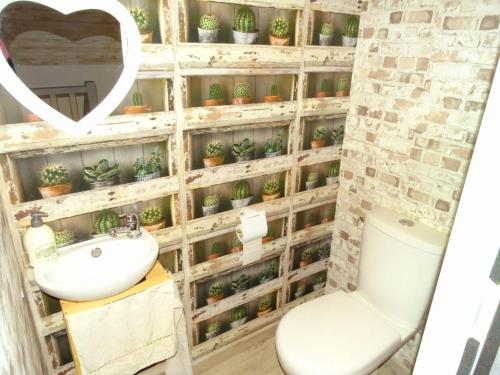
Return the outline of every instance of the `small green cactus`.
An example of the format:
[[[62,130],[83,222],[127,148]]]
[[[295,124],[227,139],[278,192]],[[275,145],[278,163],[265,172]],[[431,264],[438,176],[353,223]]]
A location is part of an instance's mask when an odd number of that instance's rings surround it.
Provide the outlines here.
[[[141,226],[142,225],[154,225],[159,223],[163,220],[163,216],[161,210],[158,208],[151,208],[142,212],[139,217]]]
[[[233,145],[232,154],[236,157],[242,157],[252,155],[255,151],[255,143],[250,141],[248,138],[244,138],[241,142]]]
[[[216,242],[214,243],[213,243],[210,250],[210,253],[211,255],[220,254],[221,256],[222,252],[222,247],[220,243]]]
[[[204,198],[203,205],[205,207],[213,207],[217,206],[220,202],[220,197],[216,194],[212,194],[214,195],[209,195]]]
[[[275,136],[277,137],[267,139],[264,146],[264,153],[270,153],[279,152],[277,151],[283,152],[286,146],[286,135],[284,131],[280,129],[280,132]]]
[[[138,91],[133,93],[133,105],[136,106],[143,106],[143,98],[141,92]]]
[[[333,129],[332,134],[332,140],[334,144],[342,144],[344,139],[344,133],[345,129],[344,125],[342,125],[337,128]]]
[[[69,174],[66,169],[62,164],[51,164],[43,166],[39,173],[39,186],[46,187],[58,185],[65,184],[69,182]]]
[[[105,234],[109,233],[111,229],[116,228],[120,226],[120,222],[119,215],[113,211],[109,210],[106,210],[99,213],[96,218],[94,226],[95,230],[97,234]]]
[[[331,244],[329,243],[328,243],[323,246],[319,248],[317,253],[319,258],[321,259],[325,259],[329,257],[330,255],[331,248]]]
[[[241,241],[240,241],[237,237],[233,239],[233,240],[231,245],[233,249],[234,248],[242,249],[243,245]]]
[[[220,84],[214,83],[215,84],[211,84],[209,88],[209,99],[216,100],[224,99],[223,98],[223,92],[222,88]]]
[[[223,282],[216,282],[212,284],[209,286],[208,297],[211,297],[224,296],[224,285],[221,283]]]
[[[217,321],[210,323],[207,328],[206,333],[209,334],[216,332],[219,332],[221,328],[221,323]]]
[[[58,231],[54,232],[55,236],[56,244],[58,247],[71,241],[75,240],[76,237],[74,233],[70,231],[66,230],[61,230],[63,231]]]
[[[272,307],[272,300],[271,295],[268,295],[263,297],[258,300],[257,309],[260,312],[264,311]]]
[[[316,250],[313,248],[307,248],[302,252],[301,256],[301,260],[304,261],[311,263],[313,260],[316,253]]]
[[[250,281],[250,277],[245,274],[241,274],[236,280],[232,281],[231,286],[231,290],[236,293],[246,290],[249,288]]]
[[[328,177],[337,177],[339,174],[340,165],[340,161],[338,160],[333,162],[332,163],[329,167],[328,172]]]
[[[245,306],[240,306],[232,310],[232,320],[233,322],[238,321],[246,317],[248,314],[247,310]]]
[[[348,80],[344,78],[343,78],[338,81],[336,91],[348,92],[349,91],[349,87]]]
[[[270,178],[272,179],[269,179],[265,182],[263,190],[263,194],[268,195],[273,195],[279,192],[279,182],[274,178]]]
[[[218,30],[220,27],[218,19],[215,15],[209,15],[205,14],[201,16],[199,24],[200,29],[207,30]]]
[[[141,177],[156,173],[158,173],[161,169],[161,155],[158,147],[151,152],[150,157],[147,163],[143,157],[137,158],[135,162],[133,167],[134,171],[134,176]]]
[[[249,98],[250,96],[250,86],[245,82],[238,82],[234,88],[234,93],[233,91],[234,98]]]
[[[113,180],[119,176],[120,172],[118,164],[110,166],[107,159],[101,159],[98,164],[91,167],[85,167],[83,173],[83,179],[88,183],[104,182]]]
[[[236,15],[235,24],[235,30],[239,32],[247,33],[251,33],[255,32],[256,28],[256,18],[254,13],[250,7],[246,6],[242,6],[238,11]]]
[[[344,34],[346,37],[357,38],[358,34],[359,22],[359,20],[357,16],[351,15],[347,20],[345,26],[345,30]]]
[[[332,81],[328,79],[323,79],[320,86],[320,90],[323,92],[326,92],[331,93],[332,91]]]
[[[317,171],[315,170],[311,170],[313,171],[310,171],[307,177],[307,182],[312,183],[317,183],[319,179],[319,175]]]
[[[289,29],[288,20],[285,18],[281,17],[277,17],[272,20],[270,30],[271,35],[272,35],[277,38],[284,39],[288,37],[289,35]]]
[[[224,147],[221,141],[217,140],[216,140],[207,144],[205,148],[205,157],[207,158],[211,158],[223,155],[224,153]]]
[[[129,11],[135,22],[138,28],[141,33],[146,32],[148,27],[148,18],[144,9],[140,8],[133,8],[129,10]]]
[[[267,264],[263,270],[259,273],[258,278],[259,283],[262,284],[273,279],[274,278],[278,276],[279,268],[279,263],[277,260],[273,260]]]
[[[271,87],[271,96],[278,96],[278,86],[275,84],[274,83]]]
[[[313,139],[316,140],[322,140],[326,139],[327,135],[327,131],[326,130],[324,127],[318,127],[314,129],[313,134]]]
[[[326,22],[321,26],[320,33],[322,35],[329,36],[333,36],[334,34],[334,27],[333,23],[327,22]]]
[[[314,279],[314,285],[324,283],[326,280],[326,276],[324,272],[321,272],[317,274]]]
[[[241,180],[236,183],[233,188],[233,194],[234,200],[239,200],[247,198],[251,196],[251,191],[249,182],[245,180]]]

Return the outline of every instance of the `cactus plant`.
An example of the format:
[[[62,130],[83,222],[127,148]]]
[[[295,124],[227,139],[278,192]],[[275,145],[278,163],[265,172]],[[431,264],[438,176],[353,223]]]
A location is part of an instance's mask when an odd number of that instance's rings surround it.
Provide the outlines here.
[[[315,291],[316,290],[323,288],[326,282],[326,274],[323,272],[319,272],[314,278],[314,283],[313,287]]]
[[[311,141],[311,148],[315,149],[316,148],[320,148],[325,146],[326,144],[327,132],[325,128],[323,127],[316,127],[313,132],[313,138]]]
[[[244,161],[251,160],[255,151],[255,143],[250,141],[248,138],[244,138],[241,142],[233,145],[232,153],[233,155],[236,159],[236,161]]]
[[[214,83],[210,85],[209,90],[209,98],[204,100],[203,102],[203,106],[212,106],[223,105],[224,101],[223,90],[221,85],[217,83]]]
[[[163,221],[164,219],[161,211],[159,208],[153,207],[155,208],[149,208],[144,211],[139,215],[140,223],[141,225],[145,226],[149,226],[157,224]]]
[[[67,170],[63,165],[59,164],[49,164],[42,167],[38,174],[39,185],[38,189],[43,198],[45,198],[67,194],[71,191],[72,186],[69,180],[69,174]]]
[[[269,157],[281,155],[281,154],[284,150],[286,146],[286,136],[284,131],[280,129],[280,132],[273,138],[267,139],[264,146],[264,152],[266,157]]]
[[[295,298],[298,298],[304,295],[306,291],[307,285],[306,283],[302,282],[298,284],[295,293]]]
[[[263,315],[271,311],[272,307],[272,300],[271,295],[267,295],[267,296],[262,297],[258,300],[257,309],[257,315],[258,317]]]
[[[270,89],[270,95],[268,95],[264,96],[264,102],[268,103],[277,102],[281,101],[283,99],[279,96],[278,91],[278,86],[275,84],[273,84]]]
[[[334,144],[342,144],[343,142],[344,137],[345,127],[346,126],[342,125],[337,128],[334,128],[332,132],[332,140]]]
[[[326,243],[326,244],[320,247],[317,252],[319,258],[321,259],[325,259],[329,257],[330,255],[331,248],[331,244],[330,243]]]
[[[334,210],[332,207],[328,207],[324,209],[321,214],[321,224],[324,224],[329,222],[333,220],[334,216]]]
[[[235,23],[235,30],[242,33],[254,33],[256,29],[256,18],[254,13],[251,8],[247,6],[243,6],[237,11]]]
[[[238,293],[248,289],[249,287],[250,281],[250,277],[245,274],[241,274],[236,280],[232,281],[231,285],[231,289],[234,293]]]
[[[221,323],[217,321],[213,321],[215,322],[212,322],[207,326],[206,335],[207,340],[211,339],[218,335],[221,329]]]
[[[248,314],[247,310],[245,306],[239,306],[232,310],[232,312],[231,316],[232,322],[240,321],[241,320],[248,316]]]
[[[343,78],[338,81],[336,89],[336,96],[339,97],[348,96],[349,87],[348,80],[345,78]]]
[[[109,186],[116,183],[118,177],[120,173],[118,164],[110,166],[107,159],[103,159],[98,162],[98,164],[91,167],[85,167],[83,171],[83,177],[84,181],[88,183],[92,187]]]
[[[275,84],[274,83],[271,87],[271,96],[278,96],[278,86]]]
[[[277,260],[274,260],[265,265],[267,266],[259,273],[258,278],[259,284],[262,284],[271,280],[275,278],[278,274],[278,272],[279,264]]]
[[[233,104],[247,104],[251,102],[250,91],[250,87],[248,83],[244,82],[240,82],[235,85],[233,92]]]
[[[216,30],[220,28],[219,22],[217,17],[214,15],[212,15],[205,14],[200,17],[199,26],[202,30]]]
[[[235,237],[232,242],[231,247],[231,253],[236,253],[243,250],[243,245],[241,241],[236,237]]]
[[[63,231],[58,231],[54,232],[56,242],[56,246],[59,247],[66,246],[73,243],[75,241],[76,237],[74,233],[68,230],[61,230]]]
[[[224,161],[224,146],[221,141],[217,140],[208,143],[205,147],[205,157],[203,160],[205,167],[211,167],[221,165]]]
[[[207,257],[207,260],[212,260],[222,256],[223,250],[222,252],[222,247],[220,243],[214,242],[216,243],[213,243],[210,249],[210,253]]]
[[[311,170],[307,176],[306,185],[306,190],[308,190],[316,188],[318,184],[319,180],[319,175],[317,171],[315,170]]]
[[[220,205],[220,199],[219,195],[215,194],[210,194],[212,195],[209,195],[204,198],[202,206],[203,216],[208,216],[217,213],[218,209]]]
[[[119,215],[113,211],[109,210],[104,210],[98,214],[95,220],[94,226],[96,234],[105,234],[109,233],[111,229],[116,228],[120,226],[120,222]]]
[[[264,183],[263,192],[263,201],[267,201],[275,199],[279,197],[280,195],[279,182],[274,178],[270,178]]]
[[[328,22],[324,22],[326,23],[323,23],[320,30],[320,34],[322,35],[329,36],[333,36],[334,34],[334,27],[333,23]]]
[[[143,106],[143,100],[142,93],[138,91],[133,93],[133,105],[136,106]]]
[[[282,17],[276,17],[271,21],[270,30],[270,34],[269,36],[271,45],[278,45],[282,46],[289,45],[289,24],[287,19]]]
[[[125,114],[137,114],[149,112],[151,111],[151,107],[149,106],[144,105],[143,97],[141,92],[139,91],[135,91],[132,95],[132,101],[133,105],[131,106],[124,106],[123,110]]]
[[[207,304],[210,304],[218,301],[224,298],[224,285],[220,282],[216,282],[212,284],[211,284],[208,291]]]
[[[307,229],[311,227],[316,225],[317,223],[318,218],[316,213],[309,213],[306,218],[305,224],[304,225],[304,229]]]
[[[140,32],[143,33],[147,32],[148,24],[148,18],[143,8],[133,8],[128,10],[129,11],[135,22]]]
[[[321,82],[320,87],[320,91],[317,92],[316,95],[317,98],[326,97],[328,97],[332,95],[332,81],[329,79],[323,79]]]
[[[245,180],[241,180],[236,183],[233,188],[233,194],[234,200],[241,200],[247,198],[251,196],[250,186],[249,182]]]
[[[159,151],[159,148],[155,148],[151,153],[148,162],[146,163],[145,159],[142,157],[137,158],[134,164],[134,176],[137,181],[143,181],[148,180],[154,178],[160,177],[161,163],[161,155]]]
[[[316,251],[314,248],[310,248],[310,247],[302,251],[301,256],[300,267],[304,267],[312,263],[314,259],[315,253],[316,255]]]
[[[335,177],[339,175],[340,160],[337,160],[333,162],[332,162],[328,170],[328,176],[331,177]]]
[[[358,35],[359,21],[358,17],[354,15],[350,15],[352,16],[349,16],[346,22],[345,27],[344,35],[351,38],[357,38]]]

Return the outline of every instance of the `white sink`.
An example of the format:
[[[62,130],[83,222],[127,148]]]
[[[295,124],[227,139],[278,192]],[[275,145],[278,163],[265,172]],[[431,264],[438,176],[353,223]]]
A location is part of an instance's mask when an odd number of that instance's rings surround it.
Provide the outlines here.
[[[50,295],[61,299],[73,301],[91,301],[112,296],[128,289],[138,283],[152,268],[158,256],[158,243],[147,231],[141,229],[142,235],[136,239],[129,239],[125,234],[115,238],[105,236],[72,245],[59,249],[59,259],[55,262],[42,265],[34,269],[35,279],[42,291]]]

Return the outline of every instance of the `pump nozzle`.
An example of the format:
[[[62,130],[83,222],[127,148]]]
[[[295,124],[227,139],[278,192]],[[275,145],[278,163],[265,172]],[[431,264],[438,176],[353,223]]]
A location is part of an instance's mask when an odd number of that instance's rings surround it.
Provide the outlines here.
[[[30,211],[31,219],[31,227],[35,228],[43,226],[43,217],[47,217],[50,216],[46,213],[39,211],[32,211],[31,213]]]

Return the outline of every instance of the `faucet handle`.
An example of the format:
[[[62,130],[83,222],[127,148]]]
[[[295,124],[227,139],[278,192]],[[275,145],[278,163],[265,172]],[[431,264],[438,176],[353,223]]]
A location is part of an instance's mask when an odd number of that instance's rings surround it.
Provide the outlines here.
[[[125,214],[119,215],[119,218],[122,219],[126,219],[127,226],[131,228],[130,229],[134,230],[138,230],[139,228],[139,219],[137,214],[135,213],[128,213],[130,214]]]

